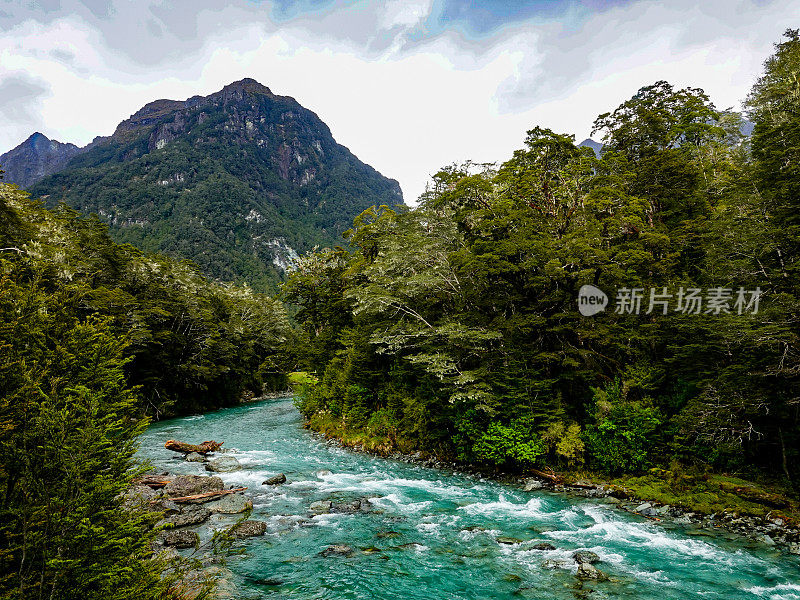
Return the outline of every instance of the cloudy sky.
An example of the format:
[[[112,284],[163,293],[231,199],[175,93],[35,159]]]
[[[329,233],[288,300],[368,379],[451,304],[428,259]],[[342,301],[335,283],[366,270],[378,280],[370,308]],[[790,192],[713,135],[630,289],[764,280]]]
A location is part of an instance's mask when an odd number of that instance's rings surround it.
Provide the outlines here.
[[[10,149],[37,130],[54,139],[85,145],[95,136],[111,134],[116,124],[156,98],[182,99],[215,91],[232,81],[251,76],[278,94],[292,96],[328,123],[336,139],[378,170],[400,181],[408,201],[419,196],[430,174],[446,164],[467,159],[486,162],[506,159],[534,125],[588,138],[594,118],[630,97],[638,88],[664,78],[677,86],[704,87],[719,108],[737,107],[760,72],[762,63],[787,27],[800,27],[800,0],[591,0],[582,2],[555,0],[398,0],[370,1],[290,0],[221,2],[217,0],[0,0],[0,154]]]

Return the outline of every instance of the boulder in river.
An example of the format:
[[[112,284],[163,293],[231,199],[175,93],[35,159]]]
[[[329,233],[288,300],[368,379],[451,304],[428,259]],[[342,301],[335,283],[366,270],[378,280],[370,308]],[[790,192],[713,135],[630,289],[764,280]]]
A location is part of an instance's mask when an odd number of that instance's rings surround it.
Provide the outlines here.
[[[335,556],[351,556],[353,552],[352,548],[348,545],[344,544],[336,544],[329,546],[321,552],[320,551],[320,556],[326,557]]]
[[[596,580],[601,581],[609,578],[601,571],[596,568],[593,564],[587,563],[583,563],[578,566],[577,576],[579,579],[590,580]]]
[[[285,474],[282,473],[269,478],[262,483],[262,485],[279,485],[285,483],[287,479],[286,478]]]
[[[337,513],[352,514],[368,509],[369,501],[365,500],[357,499],[349,502],[338,503],[332,506],[331,511]]]
[[[191,475],[181,475],[169,482],[164,488],[164,492],[171,497],[180,497],[194,495],[224,489],[224,484],[220,477]]]
[[[265,522],[256,520],[246,520],[236,525],[231,531],[231,533],[234,537],[241,538],[246,538],[264,535],[267,529],[267,525]]]
[[[586,550],[580,550],[573,553],[572,558],[579,564],[594,564],[600,561],[600,557],[596,553]]]
[[[530,548],[533,550],[545,551],[549,551],[556,550],[556,547],[552,544],[548,542],[540,542],[535,544]]]
[[[186,454],[185,460],[188,462],[203,462],[207,459],[204,456],[199,453],[196,452],[192,452],[187,455]]]
[[[211,513],[208,509],[202,506],[191,505],[184,508],[180,514],[174,515],[166,519],[165,523],[170,524],[176,528],[200,524],[204,522],[210,517]]]
[[[205,466],[207,471],[218,472],[233,472],[241,469],[242,467],[238,460],[232,456],[220,456],[209,461]]]
[[[329,500],[323,500],[321,501],[317,501],[312,503],[309,507],[310,512],[318,514],[322,514],[329,513],[332,507],[332,502]]]
[[[209,511],[213,513],[230,514],[238,514],[250,509],[253,505],[251,500],[240,494],[231,494],[211,502],[206,505]]]
[[[183,529],[166,532],[164,539],[164,545],[179,548],[188,548],[195,547],[199,540],[198,535],[195,531]]]
[[[509,545],[518,544],[523,541],[520,539],[507,536],[500,536],[495,539],[500,544]]]

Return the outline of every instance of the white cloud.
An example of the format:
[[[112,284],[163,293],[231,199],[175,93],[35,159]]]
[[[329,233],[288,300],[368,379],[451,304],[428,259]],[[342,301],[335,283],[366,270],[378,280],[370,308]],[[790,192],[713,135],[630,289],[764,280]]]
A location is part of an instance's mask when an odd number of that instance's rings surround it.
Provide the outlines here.
[[[467,159],[482,161],[502,160],[521,144],[527,130],[538,124],[586,138],[594,118],[630,97],[640,87],[664,78],[679,86],[703,86],[720,108],[735,105],[743,99],[780,33],[800,16],[795,3],[716,0],[699,3],[686,0],[660,4],[646,0],[596,14],[572,14],[572,28],[560,22],[531,20],[484,39],[469,39],[452,31],[422,40],[418,35],[433,7],[430,0],[416,2],[358,3],[297,18],[279,26],[268,20],[266,8],[228,7],[182,15],[159,4],[139,5],[134,13],[122,1],[109,21],[84,13],[57,14],[47,19],[24,18],[0,34],[0,85],[13,72],[23,72],[47,83],[50,96],[37,96],[38,127],[57,140],[85,144],[96,135],[110,135],[117,123],[151,100],[164,97],[180,99],[213,92],[235,79],[251,76],[280,94],[293,96],[327,122],[337,140],[383,173],[399,180],[409,202],[422,192],[429,175],[450,162]],[[0,128],[0,154],[27,138],[20,126]],[[117,39],[129,22],[134,22],[136,37]]]

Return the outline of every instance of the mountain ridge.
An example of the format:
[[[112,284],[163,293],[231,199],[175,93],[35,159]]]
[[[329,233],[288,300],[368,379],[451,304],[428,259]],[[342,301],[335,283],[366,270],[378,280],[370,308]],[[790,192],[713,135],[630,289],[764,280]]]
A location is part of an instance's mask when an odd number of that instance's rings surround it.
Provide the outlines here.
[[[41,178],[23,187],[52,206],[61,200],[84,214],[95,213],[108,224],[115,241],[133,244],[148,252],[162,252],[195,261],[207,275],[223,280],[251,282],[259,289],[272,291],[295,255],[315,247],[341,245],[341,233],[350,227],[353,217],[374,204],[401,205],[403,200],[399,184],[363,162],[335,140],[327,124],[293,98],[274,94],[269,88],[249,78],[230,83],[208,96],[193,96],[185,100],[158,99],[148,103],[121,122],[109,137],[99,137],[84,148],[74,147],[73,154]]]

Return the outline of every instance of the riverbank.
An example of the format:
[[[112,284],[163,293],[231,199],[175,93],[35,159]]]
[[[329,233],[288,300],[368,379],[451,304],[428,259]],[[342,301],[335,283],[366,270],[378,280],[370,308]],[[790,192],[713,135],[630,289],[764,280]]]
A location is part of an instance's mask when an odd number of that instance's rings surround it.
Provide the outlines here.
[[[582,470],[553,472],[551,477],[499,472],[491,472],[425,451],[415,451],[410,445],[387,436],[371,437],[360,431],[345,428],[339,421],[324,415],[315,415],[305,422],[305,427],[325,438],[327,442],[359,452],[436,468],[452,469],[522,486],[524,490],[544,489],[576,496],[607,499],[621,510],[639,515],[656,522],[693,526],[711,531],[723,530],[771,546],[775,546],[791,554],[800,555],[800,502],[777,489],[731,475],[706,473],[692,474],[680,470],[652,469],[643,475],[629,475],[613,478]]]

